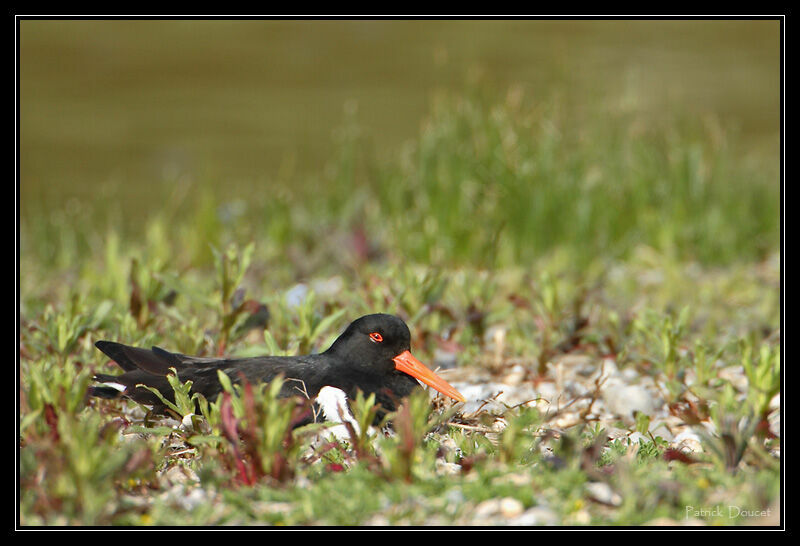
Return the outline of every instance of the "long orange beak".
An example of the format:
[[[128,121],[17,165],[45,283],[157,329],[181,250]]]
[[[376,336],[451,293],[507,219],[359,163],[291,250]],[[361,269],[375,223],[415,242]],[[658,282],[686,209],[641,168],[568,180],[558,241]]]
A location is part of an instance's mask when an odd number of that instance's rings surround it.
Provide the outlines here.
[[[437,375],[418,360],[407,350],[393,358],[397,370],[401,371],[419,380],[443,394],[451,398],[461,402],[466,402],[465,398],[459,392],[443,379]]]

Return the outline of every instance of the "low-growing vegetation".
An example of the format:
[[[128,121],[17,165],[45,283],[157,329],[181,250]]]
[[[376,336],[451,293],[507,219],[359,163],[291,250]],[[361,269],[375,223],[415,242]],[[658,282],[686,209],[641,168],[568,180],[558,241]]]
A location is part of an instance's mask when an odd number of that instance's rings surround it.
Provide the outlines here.
[[[291,192],[284,187],[254,188],[252,201],[231,201],[210,186],[176,186],[138,225],[129,225],[131,211],[122,203],[78,203],[71,209],[21,218],[19,357],[19,523],[24,526],[85,525],[779,525],[780,521],[781,388],[779,190],[777,167],[741,155],[734,137],[710,120],[647,128],[620,113],[612,122],[587,122],[579,132],[570,131],[554,105],[443,96],[417,138],[394,162],[380,162],[363,151],[355,121],[343,128],[331,169]],[[295,426],[311,407],[309,399],[276,399],[280,384],[232,385],[215,401],[204,400],[175,379],[168,415],[157,415],[131,401],[87,398],[92,375],[117,370],[93,345],[99,338],[199,355],[299,354],[324,350],[351,320],[371,311],[398,314],[411,326],[413,352],[463,392],[468,402],[457,405],[423,391],[409,399],[382,426],[370,427],[376,408],[369,397],[350,401],[359,430],[347,423],[338,435],[325,423]]]

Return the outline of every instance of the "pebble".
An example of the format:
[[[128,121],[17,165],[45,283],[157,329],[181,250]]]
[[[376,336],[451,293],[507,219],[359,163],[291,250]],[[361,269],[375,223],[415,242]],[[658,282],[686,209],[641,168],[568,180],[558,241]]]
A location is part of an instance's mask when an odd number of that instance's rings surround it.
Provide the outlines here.
[[[748,390],[748,381],[743,366],[730,366],[720,370],[718,373],[718,377],[729,381],[735,388],[741,392],[744,392]]]
[[[628,436],[629,432],[628,430],[614,427],[607,427],[606,434],[609,439],[614,440],[625,438]]]
[[[253,507],[253,511],[259,514],[289,514],[294,508],[294,504],[287,502],[274,502],[262,501],[254,503]]]
[[[545,505],[532,507],[508,522],[509,525],[520,526],[550,526],[559,524],[559,517],[552,509]]]
[[[620,506],[622,503],[622,497],[617,493],[605,482],[591,482],[586,484],[586,491],[593,500],[607,505],[616,506]]]
[[[484,332],[484,344],[487,350],[495,355],[495,364],[501,364],[502,357],[505,347],[506,327],[499,325],[492,325]]]
[[[566,412],[549,421],[551,427],[555,429],[563,429],[571,427],[581,422],[580,414],[577,412]]]
[[[587,510],[583,509],[578,511],[573,515],[571,519],[572,519],[571,523],[579,525],[588,525],[591,521],[591,515]]]
[[[631,385],[615,384],[606,388],[603,392],[602,397],[605,403],[607,410],[627,420],[633,419],[634,412],[638,411],[650,415],[657,409],[657,404],[658,400],[644,388],[638,385]]]
[[[517,386],[523,381],[527,374],[527,372],[523,366],[517,364],[512,367],[510,371],[503,376],[503,381],[505,384]]]
[[[555,405],[559,395],[560,394],[554,383],[550,382],[541,382],[537,388],[537,393],[539,397],[547,401],[551,405]]]
[[[567,395],[570,399],[574,398],[583,397],[589,394],[591,390],[587,386],[580,382],[569,380],[564,382],[564,390]],[[588,404],[588,399],[584,402]]]
[[[447,435],[443,435],[436,437],[440,447],[441,448],[448,453],[460,451],[455,441],[451,436]]]
[[[180,425],[180,429],[190,433],[195,432],[194,428],[194,424],[192,419],[195,414],[191,413],[184,416],[182,420]]]
[[[363,525],[368,526],[388,527],[390,525],[390,521],[384,515],[380,514],[375,514],[368,519]]]
[[[186,511],[190,511],[200,506],[211,502],[209,492],[199,487],[195,487],[190,489],[180,484],[175,484],[161,495],[161,498],[167,502],[175,504],[182,509]]]
[[[770,432],[777,437],[781,437],[781,422],[780,418],[781,416],[780,411],[774,411],[780,409],[780,394],[776,394],[770,401],[769,408],[772,412],[768,418]]]
[[[629,383],[634,382],[640,379],[640,375],[638,371],[631,367],[629,367],[624,369],[621,373],[622,378]]]
[[[454,463],[447,462],[441,459],[436,459],[436,470],[437,474],[441,476],[452,475],[458,475],[461,471],[461,465]]]
[[[522,514],[524,510],[522,503],[518,500],[510,497],[490,499],[482,502],[476,507],[473,515],[476,520],[482,520],[500,517],[507,519],[515,518]]]
[[[461,384],[457,387],[467,400],[462,409],[464,415],[480,411],[495,414],[504,414],[507,410],[507,406],[513,406],[534,400],[540,396],[532,386],[526,385],[516,387],[503,383],[493,382],[479,385]]]
[[[210,502],[206,491],[200,488],[193,488],[188,493],[184,492],[185,493],[174,500],[186,511],[191,511],[200,506]]]
[[[628,437],[631,444],[637,444],[649,441],[648,437],[637,431],[630,433]]]
[[[615,358],[604,358],[601,363],[598,373],[597,377],[591,378],[593,381],[599,379],[607,382],[611,378],[620,375],[616,362]]]
[[[691,429],[687,429],[676,435],[673,442],[672,442],[676,449],[685,452],[699,453],[703,451],[701,440],[699,436]]]
[[[777,437],[781,437],[781,429],[780,412],[774,410],[770,415],[768,419],[769,427],[770,432]]]
[[[285,295],[285,299],[287,306],[291,309],[295,309],[301,306],[309,291],[309,289],[307,285],[303,283],[298,283],[288,290]]]
[[[666,441],[671,443],[674,442],[674,436],[671,430],[663,423],[658,423],[651,427],[650,431],[654,437],[661,437]]]
[[[199,478],[194,470],[182,465],[178,464],[168,467],[160,476],[170,484],[176,484],[199,483]]]

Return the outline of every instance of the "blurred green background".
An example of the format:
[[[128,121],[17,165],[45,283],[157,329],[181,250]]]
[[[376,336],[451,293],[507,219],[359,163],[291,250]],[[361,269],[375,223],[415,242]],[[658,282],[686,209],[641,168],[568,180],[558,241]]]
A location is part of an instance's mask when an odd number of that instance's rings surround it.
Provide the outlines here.
[[[568,252],[564,259],[579,268],[597,259],[624,259],[637,248],[648,247],[678,260],[715,264],[760,260],[776,252],[779,238],[780,21],[776,20],[357,21],[329,20],[230,21],[24,20],[20,21],[20,137],[21,249],[33,268],[70,269],[94,256],[108,260],[105,242],[116,235],[133,255],[154,254],[182,269],[212,264],[212,247],[257,242],[256,260],[284,270],[288,279],[348,272],[360,263],[384,258],[440,266],[505,267],[532,263],[555,252]]]
[[[741,133],[750,151],[777,156],[779,121],[779,21],[82,21],[23,20],[20,25],[21,202],[23,213],[68,206],[71,198],[102,208],[107,198],[119,199],[141,212],[160,205],[152,198],[181,176],[220,185],[227,194],[246,197],[281,182],[319,171],[335,153],[334,131],[353,114],[379,157],[394,155],[403,142],[416,137],[437,90],[459,91],[479,84],[503,94],[513,84],[535,100],[557,96],[577,127],[602,109],[644,113],[653,122],[681,112],[691,115],[712,114]]]

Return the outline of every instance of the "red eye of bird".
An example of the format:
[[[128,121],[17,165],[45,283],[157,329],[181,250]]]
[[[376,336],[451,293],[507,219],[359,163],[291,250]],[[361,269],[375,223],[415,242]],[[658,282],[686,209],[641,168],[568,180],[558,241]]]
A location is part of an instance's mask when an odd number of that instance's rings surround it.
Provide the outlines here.
[[[376,332],[374,332],[369,334],[370,339],[374,342],[379,343],[383,341],[383,337],[380,333]]]

